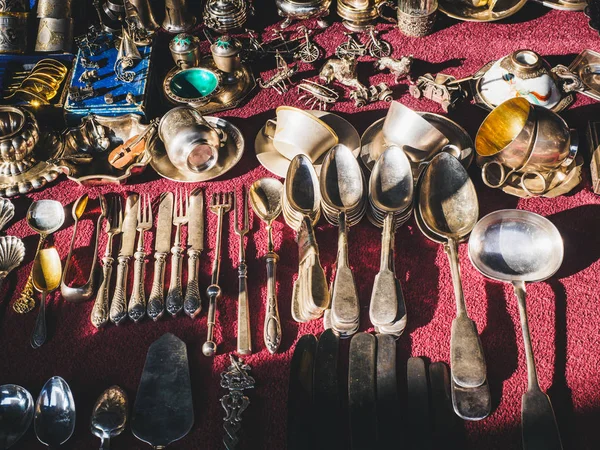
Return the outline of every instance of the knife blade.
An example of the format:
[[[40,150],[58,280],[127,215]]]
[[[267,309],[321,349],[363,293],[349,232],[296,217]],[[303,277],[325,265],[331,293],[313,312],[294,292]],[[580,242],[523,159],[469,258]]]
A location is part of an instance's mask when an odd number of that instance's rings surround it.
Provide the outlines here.
[[[159,206],[158,218],[155,242],[155,253],[154,274],[152,287],[147,306],[147,315],[155,321],[164,313],[164,282],[166,263],[166,259],[171,247],[172,220],[173,208],[173,193],[166,192],[161,195]]]
[[[398,385],[397,374],[396,343],[395,336],[388,334],[377,334],[377,378],[376,385],[377,401],[378,449],[392,448],[397,445],[398,436],[397,435],[396,424],[400,423],[400,418],[398,414]]]
[[[204,248],[204,197],[201,188],[195,188],[190,195],[190,204],[188,228],[188,243],[190,247],[188,250],[188,275],[184,305],[184,310],[186,314],[192,318],[196,317],[201,310],[201,302],[200,291],[198,285],[199,258]]]
[[[187,351],[185,343],[171,333],[167,333],[150,345],[139,386],[133,412],[131,426],[133,434],[140,440],[149,444],[155,448],[163,448],[187,435],[193,426],[194,418],[191,383]]]
[[[408,429],[412,431],[409,436],[411,440],[409,448],[417,450],[433,450],[431,413],[430,410],[429,387],[426,365],[424,359],[419,357],[410,357],[407,363],[407,386],[408,390],[407,403],[407,417]]]
[[[377,440],[376,382],[376,350],[377,342],[376,337],[368,333],[358,333],[351,339],[349,355],[348,384],[348,405],[350,422],[351,450],[367,450],[372,449],[374,444]]]
[[[134,250],[136,233],[138,202],[139,198],[138,194],[134,193],[128,196],[126,203],[125,214],[122,228],[123,232],[122,237],[118,260],[116,284],[109,315],[111,321],[118,326],[127,316],[126,292],[127,286],[127,279],[129,264],[129,260],[133,254]]]

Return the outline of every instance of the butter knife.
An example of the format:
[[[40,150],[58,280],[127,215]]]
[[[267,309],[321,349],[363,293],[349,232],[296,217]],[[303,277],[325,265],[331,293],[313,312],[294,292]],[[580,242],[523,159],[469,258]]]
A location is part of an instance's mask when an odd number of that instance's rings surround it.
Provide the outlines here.
[[[139,198],[138,194],[130,194],[127,199],[123,227],[121,246],[118,258],[117,275],[116,284],[109,315],[111,321],[118,326],[127,316],[126,292],[129,261],[133,255],[134,251],[137,223],[137,205]]]
[[[188,252],[188,275],[184,306],[185,313],[192,318],[196,317],[201,311],[201,300],[198,282],[199,260],[201,254],[204,248],[204,199],[202,189],[196,188],[190,193],[190,205],[188,229],[188,241],[189,247]]]
[[[147,315],[155,321],[161,317],[164,311],[164,283],[166,260],[171,248],[172,217],[173,211],[173,195],[170,191],[161,195],[159,207],[155,244],[155,250],[154,277],[151,291],[147,306]]]

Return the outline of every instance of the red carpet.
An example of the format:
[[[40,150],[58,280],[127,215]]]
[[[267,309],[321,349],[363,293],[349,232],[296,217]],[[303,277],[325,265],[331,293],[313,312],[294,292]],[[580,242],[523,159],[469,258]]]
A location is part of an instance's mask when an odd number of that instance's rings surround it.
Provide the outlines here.
[[[222,437],[219,377],[235,347],[238,242],[233,230],[233,215],[228,215],[221,275],[224,296],[219,306],[217,338],[221,344],[219,356],[212,360],[203,356],[200,349],[206,337],[206,311],[194,322],[187,317],[165,318],[156,324],[148,320],[98,331],[88,322],[92,304],[69,305],[56,294],[49,304],[50,339],[40,350],[33,350],[28,343],[38,310],[23,316],[14,313],[11,305],[23,286],[37,239],[24,220],[26,210],[33,199],[54,198],[67,205],[68,224],[54,236],[60,255],[65,259],[71,235],[70,206],[81,193],[146,192],[157,198],[160,193],[178,186],[160,178],[149,169],[124,187],[83,188],[63,178],[45,190],[15,200],[18,214],[7,232],[26,239],[28,264],[6,280],[0,312],[0,383],[17,383],[29,389],[35,397],[48,377],[59,374],[71,384],[77,403],[77,426],[75,435],[63,449],[97,449],[98,442],[89,431],[89,418],[94,401],[104,389],[116,383],[126,390],[133,405],[148,346],[165,332],[173,332],[188,344],[196,419],[192,433],[169,449],[220,449]],[[559,274],[549,281],[528,286],[530,322],[541,384],[553,401],[566,450],[600,449],[600,336],[599,293],[600,253],[600,199],[591,192],[587,166],[584,184],[571,195],[556,199],[520,200],[483,186],[476,167],[470,171],[477,185],[482,215],[500,208],[522,208],[548,216],[557,226],[565,239],[565,261]],[[384,25],[382,36],[394,45],[394,56],[413,54],[417,60],[415,74],[444,71],[460,78],[474,72],[486,63],[521,48],[530,48],[547,57],[551,64],[567,64],[584,48],[598,49],[598,35],[588,28],[584,14],[553,11],[531,3],[513,18],[498,24],[459,23],[442,17],[434,34],[424,39],[411,39]],[[279,219],[275,225],[275,245],[281,257],[278,269],[278,292],[284,335],[280,354],[269,355],[262,342],[266,269],[260,258],[266,250],[266,231],[255,217],[248,243],[249,283],[254,353],[248,360],[258,385],[250,394],[251,404],[243,416],[243,449],[284,449],[286,440],[286,403],[289,363],[296,340],[305,333],[321,333],[321,321],[298,325],[290,316],[290,296],[298,262],[293,232]],[[489,382],[494,396],[494,412],[483,422],[466,424],[468,450],[511,450],[520,448],[520,398],[526,387],[526,369],[517,309],[511,287],[484,279],[469,263],[466,244],[460,250],[464,290],[469,313],[478,325],[487,358]],[[402,282],[409,315],[408,328],[398,343],[399,360],[404,365],[409,356],[425,356],[434,361],[449,361],[450,324],[455,310],[449,267],[441,247],[425,240],[412,219],[397,233],[396,270]],[[223,178],[200,186],[209,194],[223,190],[241,191],[241,186],[270,173],[258,165],[253,149],[254,136],[279,104],[302,106],[294,89],[282,97],[270,91],[258,91],[242,109],[221,113],[244,131],[247,147],[240,164]],[[372,282],[379,265],[380,231],[365,221],[351,230],[350,261],[354,267],[363,310],[361,330],[370,330],[368,307]],[[361,133],[375,120],[384,116],[387,106],[382,101],[357,111],[346,99],[332,109],[351,121]],[[329,277],[333,276],[337,230],[321,221],[317,230],[323,264]],[[583,134],[587,120],[598,117],[600,106],[579,95],[577,103],[562,115]],[[89,268],[92,214],[82,224],[75,257],[82,273]],[[474,136],[485,113],[473,105],[463,105],[451,116]],[[201,286],[207,286],[214,249],[215,215],[207,213],[207,250],[201,259]],[[331,53],[344,40],[342,23],[336,23],[316,41]],[[396,89],[396,97],[414,109],[441,112],[436,103],[413,100],[405,82]],[[114,449],[148,449],[127,431],[113,442]],[[372,75],[370,60],[359,65],[364,82],[394,81],[391,75]],[[275,23],[272,4],[257,7],[260,19]],[[31,430],[16,448],[41,448]],[[315,76],[320,65],[301,65],[300,75]],[[165,53],[163,68],[173,64]],[[152,282],[148,266],[147,293]],[[101,253],[106,239],[102,235]]]

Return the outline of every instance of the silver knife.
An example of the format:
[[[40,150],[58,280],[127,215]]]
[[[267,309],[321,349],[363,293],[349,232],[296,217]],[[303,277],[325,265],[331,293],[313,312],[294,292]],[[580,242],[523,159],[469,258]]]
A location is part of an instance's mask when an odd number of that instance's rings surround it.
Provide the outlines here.
[[[137,223],[137,205],[139,198],[138,194],[130,194],[127,199],[124,219],[122,228],[123,232],[122,236],[121,247],[118,258],[117,275],[116,284],[109,315],[111,321],[118,326],[127,316],[126,292],[129,263],[129,259],[133,256],[134,251]]]
[[[184,310],[187,315],[193,318],[199,314],[201,310],[201,300],[198,282],[199,258],[204,248],[204,199],[202,190],[199,188],[195,188],[190,195],[190,205],[188,229],[188,242],[189,246],[188,253],[188,275],[184,306]]]
[[[161,195],[159,208],[155,242],[155,250],[154,277],[151,291],[147,306],[147,315],[156,321],[161,317],[164,311],[164,283],[166,260],[171,248],[172,217],[173,211],[173,195],[170,191]]]

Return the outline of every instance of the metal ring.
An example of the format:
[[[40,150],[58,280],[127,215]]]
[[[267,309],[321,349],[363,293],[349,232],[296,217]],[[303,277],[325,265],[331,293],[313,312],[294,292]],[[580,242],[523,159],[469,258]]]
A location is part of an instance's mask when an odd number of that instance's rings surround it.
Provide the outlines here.
[[[520,180],[520,184],[523,190],[529,195],[533,197],[543,195],[548,190],[547,181],[545,177],[541,173],[537,171],[529,171],[522,174]],[[543,189],[538,192],[534,190],[527,188],[526,181],[530,175],[541,180],[543,184]]]
[[[504,165],[496,161],[489,161],[482,166],[482,179],[484,183],[489,187],[494,188],[499,188],[503,186],[508,178],[508,176],[514,172],[514,169],[507,173]],[[497,183],[490,181],[488,177],[488,171],[490,166],[498,167],[500,172],[499,179]]]

